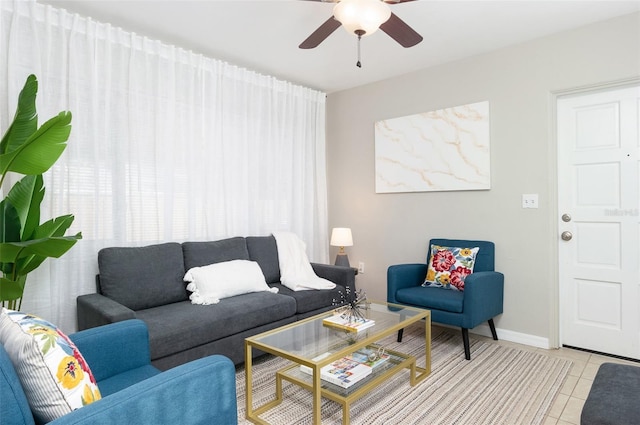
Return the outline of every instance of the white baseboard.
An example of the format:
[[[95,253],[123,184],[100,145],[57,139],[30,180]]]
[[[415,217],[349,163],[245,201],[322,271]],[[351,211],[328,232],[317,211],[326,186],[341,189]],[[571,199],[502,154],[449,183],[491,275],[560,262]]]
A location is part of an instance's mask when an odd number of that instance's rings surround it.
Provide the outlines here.
[[[498,336],[499,340],[507,341],[526,345],[538,348],[550,349],[549,340],[545,338],[504,329],[496,328],[496,332]],[[475,334],[491,338],[492,335],[488,324],[484,324],[472,329],[468,332]],[[435,323],[435,325],[460,330],[460,328],[456,328],[451,326]]]
[[[549,339],[533,335],[531,335],[504,329],[496,328],[496,332],[499,339],[512,342],[531,346],[539,348],[548,349],[550,348]],[[469,331],[483,336],[492,337],[490,329],[488,325],[484,324],[479,326]]]

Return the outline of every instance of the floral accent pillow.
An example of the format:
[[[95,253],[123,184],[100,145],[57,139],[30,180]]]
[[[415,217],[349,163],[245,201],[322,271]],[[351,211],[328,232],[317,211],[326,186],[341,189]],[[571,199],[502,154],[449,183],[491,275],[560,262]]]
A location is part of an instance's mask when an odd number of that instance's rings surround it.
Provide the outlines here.
[[[460,291],[464,291],[464,282],[467,276],[473,272],[475,260],[479,247],[471,248],[445,247],[436,245],[432,245],[431,250],[431,256],[429,260],[427,272],[423,286],[428,287],[438,287]]]
[[[0,340],[9,356],[20,380],[37,423],[47,423],[70,412],[100,399],[101,395],[93,375],[87,363],[73,342],[53,324],[35,316],[3,308],[0,314]]]

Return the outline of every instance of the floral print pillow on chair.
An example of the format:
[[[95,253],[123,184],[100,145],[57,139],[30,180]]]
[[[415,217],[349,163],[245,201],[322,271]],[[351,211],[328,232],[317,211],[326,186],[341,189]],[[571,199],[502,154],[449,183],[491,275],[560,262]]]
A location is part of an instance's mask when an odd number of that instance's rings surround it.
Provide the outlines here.
[[[101,395],[94,377],[87,363],[73,342],[53,324],[36,316],[3,308],[0,312],[0,340],[11,360],[20,380],[37,423],[47,423],[75,410],[100,399]]]
[[[471,248],[447,247],[432,245],[431,250],[426,277],[422,286],[427,287],[438,287],[460,291],[464,291],[464,282],[467,276],[472,273],[476,256],[479,250],[478,247]]]

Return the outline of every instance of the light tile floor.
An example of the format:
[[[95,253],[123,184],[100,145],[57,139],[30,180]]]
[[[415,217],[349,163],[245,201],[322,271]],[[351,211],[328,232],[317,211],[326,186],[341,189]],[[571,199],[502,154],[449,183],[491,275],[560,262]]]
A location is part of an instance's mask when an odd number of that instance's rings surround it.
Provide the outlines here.
[[[605,362],[628,364],[639,366],[639,362],[633,362],[573,349],[563,348],[551,350],[538,348],[506,341],[494,341],[490,338],[485,338],[474,334],[474,337],[483,339],[488,342],[515,347],[540,353],[550,356],[568,359],[572,361],[573,365],[561,390],[544,421],[544,425],[579,425],[582,408],[590,390],[593,381],[600,365]]]

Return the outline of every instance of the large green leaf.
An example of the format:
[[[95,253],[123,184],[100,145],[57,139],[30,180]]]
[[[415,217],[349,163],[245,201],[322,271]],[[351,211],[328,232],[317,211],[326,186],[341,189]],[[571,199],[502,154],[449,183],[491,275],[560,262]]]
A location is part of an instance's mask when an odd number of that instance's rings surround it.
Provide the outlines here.
[[[15,274],[19,276],[20,275],[26,275],[41,265],[50,255],[39,255],[35,254],[30,256],[18,259],[15,264]],[[79,233],[73,236],[69,236],[62,238],[69,242],[67,245],[60,247],[64,248],[64,252],[60,252],[57,256],[58,257],[67,252],[78,240],[82,238],[81,233]],[[53,238],[49,238],[50,241]]]
[[[21,240],[20,235],[20,220],[19,215],[16,209],[8,199],[5,199],[0,202],[0,242],[17,242]]]
[[[70,112],[63,111],[46,122],[21,145],[16,149],[0,155],[0,173],[4,176],[9,171],[27,175],[34,174],[41,174],[47,171],[58,159],[66,147],[71,128],[70,124],[72,116]]]
[[[4,276],[11,274],[14,268],[14,263],[4,263],[0,262],[0,273],[1,271]]]
[[[38,226],[35,230],[33,234],[33,239],[39,239],[51,237],[58,237],[63,236],[67,229],[70,227],[74,220],[74,216],[69,214],[70,215],[64,215],[48,221]],[[81,235],[79,232],[80,237],[81,239]]]
[[[31,256],[18,260],[15,264],[16,275],[21,276],[25,276],[40,266],[48,257],[35,255],[31,255]]]
[[[0,154],[4,154],[15,150],[27,140],[37,129],[36,92],[37,94],[38,84],[35,75],[30,75],[27,79],[24,86],[19,95],[18,103],[13,121],[0,142]]]
[[[19,216],[21,228],[19,240],[25,240],[30,239],[36,228],[38,227],[40,219],[40,206],[44,196],[43,179],[41,174],[36,175],[30,175],[24,177],[12,187],[6,199],[15,207]]]
[[[21,242],[4,242],[0,244],[0,262],[4,264],[7,263],[14,263],[19,258],[21,253],[24,249],[24,247],[14,244],[18,244]]]
[[[70,227],[74,220],[74,215],[65,215],[48,221],[39,226],[35,231],[31,239],[43,239],[55,237],[62,237],[68,228]],[[17,274],[26,274],[34,270],[48,258],[48,256],[40,255],[31,255],[16,260],[15,266]],[[66,238],[74,238],[77,240],[82,238],[81,233],[79,233],[73,236],[69,236]],[[70,245],[68,249],[70,249],[72,245]]]
[[[6,242],[0,244],[0,262],[7,263],[16,263],[19,259],[34,255],[57,258],[61,256],[65,253],[82,237],[81,233],[72,236],[44,238],[20,242]]]
[[[0,301],[6,301],[15,300],[21,298],[23,294],[24,288],[26,281],[26,276],[22,276],[16,280],[12,280],[5,277],[0,277]]]

